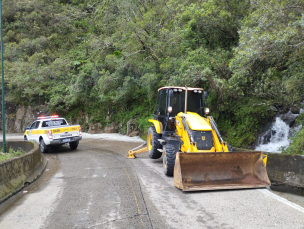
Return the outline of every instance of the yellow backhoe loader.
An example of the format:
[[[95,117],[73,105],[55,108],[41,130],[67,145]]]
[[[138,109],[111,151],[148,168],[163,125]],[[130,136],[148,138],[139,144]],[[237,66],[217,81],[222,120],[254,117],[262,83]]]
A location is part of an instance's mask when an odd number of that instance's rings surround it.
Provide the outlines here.
[[[233,151],[232,147],[228,143],[224,142],[218,130],[215,122],[211,116],[206,116],[210,113],[207,107],[207,93],[201,88],[190,88],[186,87],[163,87],[159,89],[158,105],[153,118],[148,120],[154,125],[149,128],[147,138],[147,143],[129,151],[127,158],[135,158],[135,155],[147,151],[150,158],[157,159],[163,156],[163,165],[165,174],[169,176],[174,176],[174,185],[178,188],[184,191],[210,190],[227,189],[257,188],[269,186],[270,182],[265,168],[267,157],[263,156],[263,152],[251,151]]]

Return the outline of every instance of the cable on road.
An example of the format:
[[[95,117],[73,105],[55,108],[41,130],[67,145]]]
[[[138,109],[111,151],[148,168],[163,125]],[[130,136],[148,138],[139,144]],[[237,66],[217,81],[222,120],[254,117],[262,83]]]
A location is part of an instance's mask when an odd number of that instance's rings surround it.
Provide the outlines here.
[[[125,167],[124,169],[127,175],[131,186],[135,201],[136,201],[138,212],[140,216],[142,226],[144,227],[143,221],[141,215],[141,214],[139,206],[135,192],[132,182],[128,173]]]

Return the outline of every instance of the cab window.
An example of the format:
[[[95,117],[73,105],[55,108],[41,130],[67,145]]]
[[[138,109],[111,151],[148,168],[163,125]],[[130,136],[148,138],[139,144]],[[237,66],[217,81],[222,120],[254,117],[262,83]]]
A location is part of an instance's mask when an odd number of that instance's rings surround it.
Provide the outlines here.
[[[51,120],[43,121],[42,126],[43,127],[49,127],[54,126],[67,125],[67,123],[65,119],[53,119],[55,120]]]
[[[36,121],[31,125],[30,129],[37,129],[39,127],[40,121]]]

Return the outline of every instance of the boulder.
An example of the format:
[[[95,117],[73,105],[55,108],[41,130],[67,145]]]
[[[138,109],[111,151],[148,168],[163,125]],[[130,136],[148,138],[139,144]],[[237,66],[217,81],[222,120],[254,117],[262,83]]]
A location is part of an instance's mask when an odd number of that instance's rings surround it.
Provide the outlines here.
[[[137,131],[133,131],[131,132],[126,136],[133,137],[140,135],[139,134],[139,132]]]
[[[112,122],[111,125],[104,128],[104,132],[107,133],[117,133],[119,132],[119,128],[116,122]]]
[[[296,106],[295,106],[290,109],[290,110],[292,114],[298,114],[296,115],[300,114],[300,108]]]
[[[130,133],[136,131],[137,131],[137,124],[136,119],[130,119],[127,123],[127,135],[129,136]]]
[[[104,133],[104,129],[102,127],[101,123],[93,123],[95,124],[90,124],[88,132],[89,133],[91,134]]]
[[[295,122],[295,118],[296,119],[298,115],[297,114],[293,114],[290,110],[289,112],[285,114],[280,116],[281,119],[287,124],[291,127]]]

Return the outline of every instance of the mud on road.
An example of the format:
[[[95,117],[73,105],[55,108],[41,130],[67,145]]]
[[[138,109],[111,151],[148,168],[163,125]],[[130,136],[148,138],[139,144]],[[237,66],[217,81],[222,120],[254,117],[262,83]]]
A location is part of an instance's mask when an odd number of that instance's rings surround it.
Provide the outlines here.
[[[162,169],[162,159],[150,160],[145,152],[134,159],[125,159],[128,150],[138,146],[141,141],[137,139],[133,142],[112,140],[101,135],[94,138],[85,137],[80,143],[78,150],[72,151],[66,146],[45,155],[49,162],[43,175],[35,182],[7,201],[0,205],[0,228],[275,228],[303,228],[304,222],[304,208],[270,192],[266,189],[258,189],[198,192],[185,193],[174,187],[173,178],[165,176]]]

